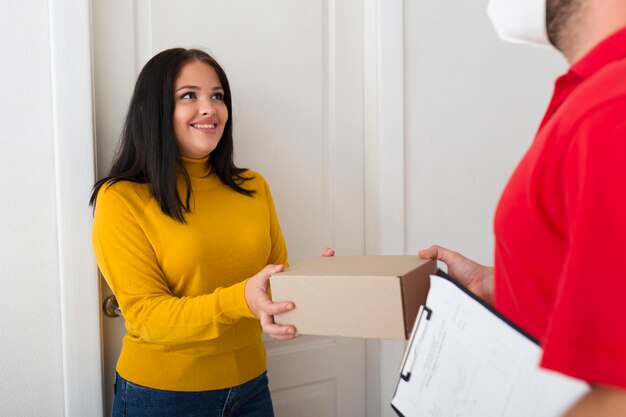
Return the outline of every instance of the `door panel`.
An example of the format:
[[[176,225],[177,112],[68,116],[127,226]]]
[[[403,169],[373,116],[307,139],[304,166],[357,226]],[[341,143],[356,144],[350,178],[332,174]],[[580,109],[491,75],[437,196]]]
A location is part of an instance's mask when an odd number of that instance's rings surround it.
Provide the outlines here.
[[[332,246],[342,255],[362,254],[364,250],[363,84],[363,0],[321,1],[256,0],[240,1],[93,0],[94,57],[98,175],[103,176],[108,171],[136,76],[146,60],[159,51],[171,47],[201,47],[215,56],[228,74],[232,93],[236,164],[262,172],[271,187],[292,263],[317,255],[324,246]],[[289,342],[267,341],[269,378],[277,416],[366,416],[365,343],[362,339],[313,337],[305,336]],[[123,319],[103,318],[107,413],[112,395],[112,376],[123,333]],[[110,291],[103,283],[103,293]]]
[[[275,390],[272,395],[275,409],[280,410],[281,415],[288,416],[310,417],[325,416],[337,417],[336,404],[336,387],[334,379],[329,379],[310,384],[303,387],[299,386],[285,389],[277,392]]]

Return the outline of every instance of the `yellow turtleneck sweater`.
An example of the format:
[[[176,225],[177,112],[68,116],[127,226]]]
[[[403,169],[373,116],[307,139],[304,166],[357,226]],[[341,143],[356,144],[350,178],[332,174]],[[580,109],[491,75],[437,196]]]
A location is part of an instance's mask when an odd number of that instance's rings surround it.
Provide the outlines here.
[[[133,383],[157,389],[180,391],[202,391],[236,386],[254,378],[266,370],[265,351],[261,338],[260,324],[248,308],[244,295],[245,281],[269,264],[287,264],[287,253],[269,188],[261,174],[249,171],[243,175],[253,178],[242,185],[256,193],[251,197],[243,195],[222,184],[216,174],[209,174],[207,158],[196,160],[182,157],[183,164],[190,176],[192,188],[191,213],[185,213],[185,225],[162,213],[158,204],[151,196],[147,185],[121,181],[113,185],[105,184],[98,193],[93,226],[93,247],[100,271],[116,296],[125,319],[127,331],[117,366],[120,375]],[[184,201],[184,186],[179,175],[179,192]]]

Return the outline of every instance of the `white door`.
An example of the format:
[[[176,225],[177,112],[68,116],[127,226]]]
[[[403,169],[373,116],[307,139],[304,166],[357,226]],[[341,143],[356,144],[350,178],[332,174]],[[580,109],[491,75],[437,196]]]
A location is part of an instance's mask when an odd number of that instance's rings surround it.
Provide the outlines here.
[[[92,0],[98,177],[103,177],[108,171],[135,79],[143,64],[154,54],[169,47],[198,47],[208,50],[221,63],[229,77],[233,94],[234,139],[237,165],[260,171],[270,183],[292,263],[317,255],[324,246],[332,246],[342,255],[363,254],[365,249],[364,166],[364,71],[363,0],[249,0],[245,1],[191,0],[180,2],[161,0]],[[267,341],[269,378],[277,417],[310,416],[362,417],[366,415],[366,343],[362,339],[304,337],[288,342]],[[114,368],[124,330],[122,318],[103,318],[106,416],[110,414]],[[111,294],[103,282],[103,296]]]

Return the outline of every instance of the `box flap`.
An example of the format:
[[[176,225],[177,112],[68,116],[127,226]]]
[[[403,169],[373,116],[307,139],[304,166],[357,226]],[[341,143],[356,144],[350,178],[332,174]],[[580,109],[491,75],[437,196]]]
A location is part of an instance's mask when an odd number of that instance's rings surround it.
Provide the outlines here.
[[[306,276],[323,276],[327,275],[346,276],[395,276],[400,277],[413,270],[425,264],[434,262],[432,260],[422,259],[415,256],[351,256],[317,257],[300,262],[288,268],[283,273],[275,274],[278,276],[282,274]]]
[[[411,332],[420,306],[425,305],[427,296],[430,286],[430,275],[436,273],[437,268],[437,264],[435,260],[428,260],[418,268],[410,271],[404,275],[401,279],[404,314],[405,332],[407,339]]]

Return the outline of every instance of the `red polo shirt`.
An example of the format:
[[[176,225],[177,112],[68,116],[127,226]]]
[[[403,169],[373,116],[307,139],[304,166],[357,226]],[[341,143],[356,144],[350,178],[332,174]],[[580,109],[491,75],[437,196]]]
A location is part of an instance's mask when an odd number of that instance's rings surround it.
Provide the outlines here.
[[[556,81],[554,96],[532,145],[512,176],[500,200],[495,217],[495,305],[505,315],[541,341],[544,351],[541,365],[590,382],[626,388],[626,29],[622,29],[598,45]]]

